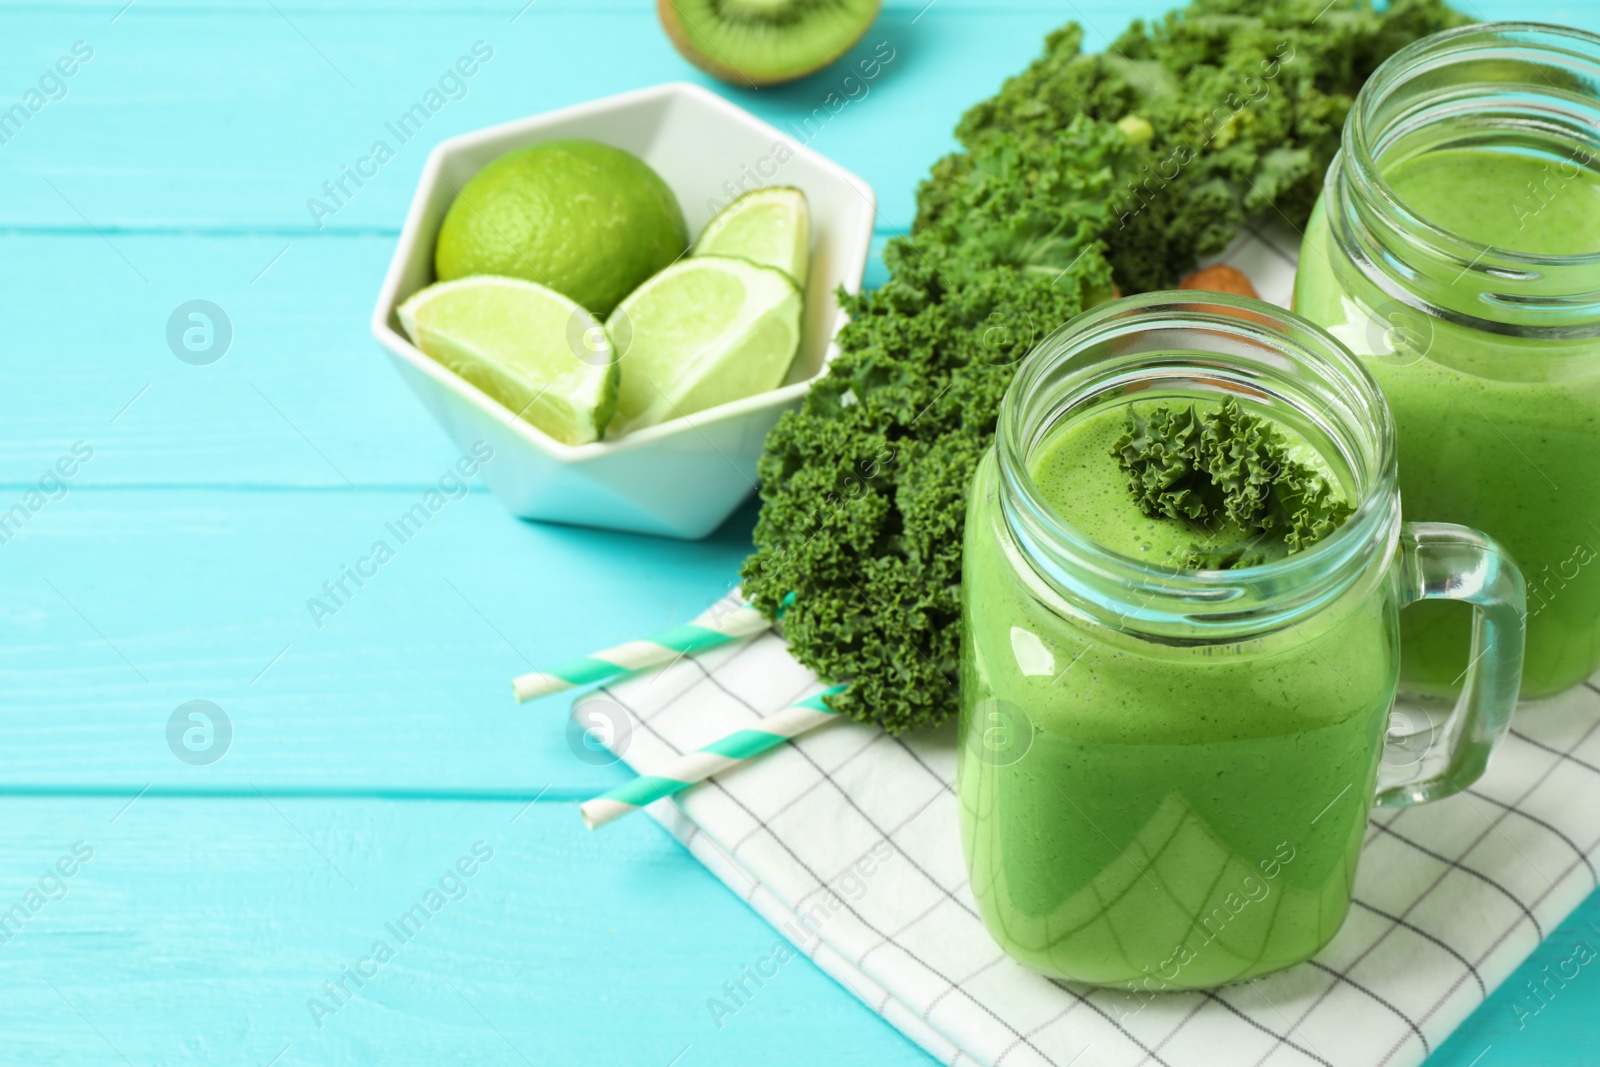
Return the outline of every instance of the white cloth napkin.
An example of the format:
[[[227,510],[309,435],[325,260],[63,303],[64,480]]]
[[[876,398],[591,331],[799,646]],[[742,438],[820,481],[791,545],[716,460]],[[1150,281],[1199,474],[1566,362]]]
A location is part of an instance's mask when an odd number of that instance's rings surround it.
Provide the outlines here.
[[[1595,888],[1600,832],[1600,690],[1590,685],[1555,700],[1523,707],[1484,779],[1464,794],[1431,805],[1376,814],[1368,830],[1350,914],[1334,941],[1313,960],[1268,977],[1205,993],[1165,994],[1143,1003],[1131,993],[1070,988],[1033,974],[1004,956],[981,925],[969,890],[959,837],[954,726],[896,739],[876,728],[841,720],[647,810],[691,852],[827,973],[943,1063],[1085,1065],[1403,1067],[1419,1064]],[[612,703],[629,725],[614,732],[616,751],[640,774],[656,773],[680,753],[700,747],[823,688],[774,632],[598,690],[577,703]],[[1224,258],[1250,275],[1264,297],[1286,303],[1294,244],[1252,234]],[[726,1000],[731,1015],[762,978],[753,972],[744,993]]]

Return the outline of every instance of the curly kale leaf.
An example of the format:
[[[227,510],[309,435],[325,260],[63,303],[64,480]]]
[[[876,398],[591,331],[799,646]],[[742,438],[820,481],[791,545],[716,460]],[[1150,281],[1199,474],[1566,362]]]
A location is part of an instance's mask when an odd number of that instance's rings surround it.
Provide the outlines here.
[[[765,502],[756,530],[757,549],[742,571],[745,593],[771,612],[791,590],[796,594],[782,621],[792,651],[823,677],[851,679],[851,689],[830,701],[839,712],[899,732],[944,718],[954,708],[960,614],[961,533],[971,473],[992,435],[1001,398],[1017,363],[1043,333],[1083,310],[1084,290],[1105,291],[1111,282],[1104,260],[1091,247],[1078,267],[1062,280],[1008,266],[976,271],[961,287],[947,287],[943,278],[972,271],[971,260],[941,245],[921,252],[903,240],[886,249],[892,280],[874,294],[849,302],[852,319],[840,335],[844,355],[815,383],[801,409],[784,415],[768,437],[759,469]]]
[[[798,409],[783,418],[768,437],[760,468],[764,504],[743,576],[745,593],[772,615],[793,591],[783,624],[793,654],[825,678],[851,684],[833,703],[842,713],[898,732],[938,722],[955,710],[961,586],[960,533],[969,479],[992,436],[998,405],[1017,364],[1037,341],[1118,286],[1129,292],[1168,286],[1200,256],[1220,251],[1254,213],[1304,224],[1355,93],[1377,64],[1412,39],[1465,21],[1438,0],[1392,0],[1381,14],[1367,0],[1199,0],[1155,24],[1136,23],[1104,54],[1083,54],[1083,32],[1074,24],[1049,35],[1041,58],[963,116],[956,135],[963,149],[938,162],[920,189],[912,235],[889,242],[884,258],[891,277],[881,289],[845,303],[854,320],[840,334],[841,351]],[[1327,516],[1316,499],[1290,506],[1281,541],[1322,535]],[[1259,546],[1229,546],[1240,560]]]
[[[1079,114],[1112,124],[1136,115],[1150,129],[1140,153],[1119,171],[1112,230],[1103,234],[1118,283],[1129,292],[1165,287],[1195,259],[1221,252],[1251,216],[1261,214],[1303,229],[1337,146],[1342,124],[1363,81],[1384,58],[1416,37],[1470,21],[1436,0],[1395,0],[1381,15],[1365,0],[1199,0],[1151,24],[1138,20],[1103,54],[1084,55],[1079,27],[1071,26],[1048,37],[1044,56],[963,117],[956,134],[967,152],[977,157],[1009,146],[1030,154]]]
[[[1052,280],[1073,268],[1088,251],[1103,252],[1101,237],[1112,224],[1111,203],[1118,174],[1127,168],[1136,150],[1122,130],[1078,115],[1066,122],[1053,138],[1026,152],[1018,145],[1001,145],[988,154],[950,156],[936,168],[935,182],[924,184],[924,199],[932,199],[932,186],[937,182],[939,206],[925,203],[912,245],[920,249],[936,247],[960,250],[960,256],[941,266],[941,284],[960,287],[976,275],[1006,267]]]
[[[1337,487],[1315,469],[1293,458],[1289,443],[1276,425],[1265,417],[1246,412],[1231,396],[1210,410],[1162,405],[1145,414],[1130,407],[1123,432],[1111,450],[1128,480],[1129,491],[1145,515],[1183,520],[1199,528],[1205,534],[1176,565],[1188,569],[1227,569],[1260,564],[1306,547],[1335,530],[1354,510]]]

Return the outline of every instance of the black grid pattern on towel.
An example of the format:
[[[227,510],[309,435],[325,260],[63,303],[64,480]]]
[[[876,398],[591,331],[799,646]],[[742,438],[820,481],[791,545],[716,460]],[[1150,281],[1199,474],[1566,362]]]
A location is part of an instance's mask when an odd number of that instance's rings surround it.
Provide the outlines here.
[[[870,727],[841,722],[682,795],[681,810],[662,811],[663,822],[689,828],[695,850],[712,849],[719,874],[747,900],[769,893],[768,913],[809,957],[825,950],[870,1008],[911,1032],[908,1016],[944,1039],[936,1050],[952,1063],[1063,1065],[1092,1050],[1083,1062],[1180,1067],[1203,1064],[1413,1065],[1419,1063],[1596,884],[1594,861],[1600,842],[1600,798],[1600,693],[1591,687],[1521,717],[1490,774],[1467,794],[1444,804],[1377,814],[1368,833],[1354,907],[1341,933],[1316,960],[1278,975],[1207,993],[1168,995],[1133,1013],[1118,994],[1046,982],[1002,956],[980,924],[960,861],[954,800],[952,734],[893,739]],[[673,756],[765,716],[820,687],[770,634],[601,691],[632,718],[631,765],[646,773]],[[871,847],[883,841],[896,850],[865,897],[850,901],[829,890]],[[831,896],[843,909],[817,932],[798,923],[818,899]],[[807,826],[826,826],[842,843],[822,859]]]

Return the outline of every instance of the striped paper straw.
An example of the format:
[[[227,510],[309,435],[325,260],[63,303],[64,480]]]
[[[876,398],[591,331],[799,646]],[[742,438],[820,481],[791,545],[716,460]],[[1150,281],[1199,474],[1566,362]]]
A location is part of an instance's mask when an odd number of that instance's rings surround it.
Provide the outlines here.
[[[519,703],[572,688],[605,681],[633,671],[669,663],[683,655],[698,653],[762,632],[773,624],[755,607],[746,605],[731,611],[710,611],[693,623],[675,627],[643,640],[632,641],[559,664],[546,670],[525,674],[513,680],[514,693]]]
[[[756,728],[739,730],[696,751],[682,755],[659,775],[643,775],[580,806],[580,812],[587,827],[593,830],[654,801],[674,795],[695,784],[836,718],[836,714],[827,707],[825,698],[843,691],[847,687],[838,684],[764,718]]]

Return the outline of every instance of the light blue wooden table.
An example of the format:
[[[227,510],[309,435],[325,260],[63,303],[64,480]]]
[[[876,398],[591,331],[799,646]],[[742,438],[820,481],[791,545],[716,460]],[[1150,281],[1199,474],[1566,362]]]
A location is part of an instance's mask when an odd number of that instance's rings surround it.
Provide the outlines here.
[[[38,91],[40,105],[0,147],[0,512],[22,503],[29,516],[0,545],[0,1064],[916,1064],[926,1057],[819,972],[799,962],[719,1030],[705,1003],[776,935],[646,818],[589,835],[575,803],[626,774],[578,761],[565,743],[565,700],[514,707],[506,681],[520,671],[685,619],[727,588],[748,545],[753,506],[698,545],[532,525],[513,521],[480,486],[451,504],[319,628],[305,605],[453,463],[455,452],[368,339],[366,318],[428,147],[448,135],[661,80],[706,80],[670,50],[646,1],[262,0],[231,5],[175,0],[0,4],[0,111]],[[893,0],[867,42],[889,40],[896,59],[811,142],[877,187],[886,230],[908,223],[916,180],[947,147],[957,114],[1028,62],[1048,29],[1075,15],[1096,42],[1167,1]],[[1539,969],[1600,938],[1600,904],[1592,900],[1431,1062],[1442,1066],[1590,1063],[1600,1011],[1600,979],[1586,972],[1521,1029],[1510,1004]],[[374,177],[319,219],[307,205],[478,40],[494,57]],[[166,341],[172,311],[196,298],[220,305],[233,329],[226,356],[207,366],[179,361]],[[224,757],[204,766],[176,758],[168,719],[189,700],[214,701],[232,728]],[[760,94],[716,88],[774,123],[812,110],[836,84],[829,73]],[[1478,0],[1486,17],[1534,16],[1600,29],[1600,14],[1585,2]],[[389,927],[434,892],[442,906],[402,941]],[[380,939],[394,956],[369,960]]]

